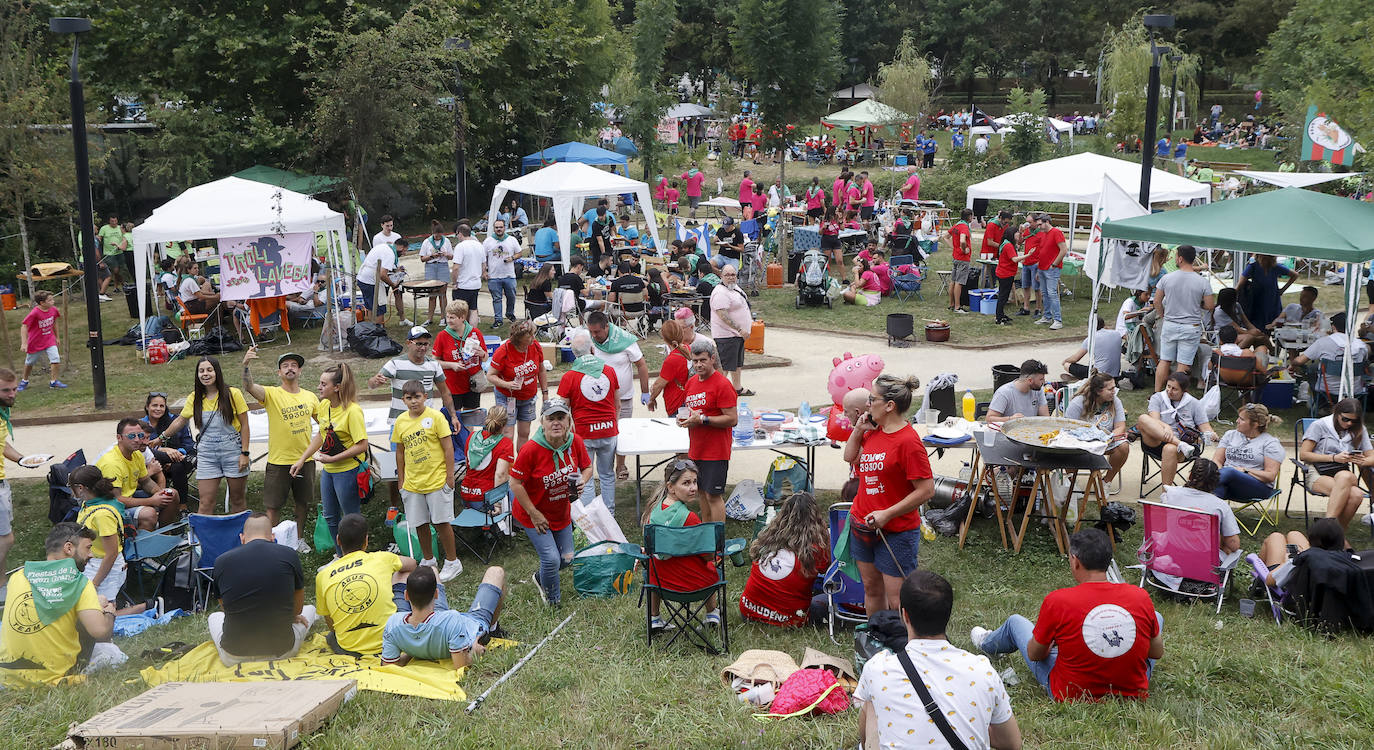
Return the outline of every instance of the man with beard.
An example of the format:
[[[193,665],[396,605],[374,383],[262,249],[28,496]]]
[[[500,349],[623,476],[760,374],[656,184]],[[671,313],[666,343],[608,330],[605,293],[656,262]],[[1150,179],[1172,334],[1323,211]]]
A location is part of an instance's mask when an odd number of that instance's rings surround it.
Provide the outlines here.
[[[243,389],[265,407],[268,419],[268,453],[263,497],[266,514],[273,527],[277,524],[288,495],[293,498],[296,522],[303,539],[298,545],[302,545],[310,507],[314,504],[315,470],[313,461],[308,459],[300,471],[293,478],[289,470],[297,458],[303,455],[312,438],[312,415],[319,401],[314,392],[301,389],[298,382],[304,359],[300,354],[284,353],[277,359],[277,372],[281,386],[262,386],[254,382],[249,363],[258,359],[257,346],[248,349],[243,360]]]

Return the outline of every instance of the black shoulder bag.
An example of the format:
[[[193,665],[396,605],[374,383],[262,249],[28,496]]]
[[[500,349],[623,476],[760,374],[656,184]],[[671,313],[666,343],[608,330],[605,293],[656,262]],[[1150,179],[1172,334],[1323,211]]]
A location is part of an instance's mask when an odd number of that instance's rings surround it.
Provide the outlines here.
[[[904,647],[895,651],[897,657],[907,675],[910,682],[918,693],[928,715],[947,742],[951,750],[968,750],[966,746],[955,733],[930,691],[925,685]]]

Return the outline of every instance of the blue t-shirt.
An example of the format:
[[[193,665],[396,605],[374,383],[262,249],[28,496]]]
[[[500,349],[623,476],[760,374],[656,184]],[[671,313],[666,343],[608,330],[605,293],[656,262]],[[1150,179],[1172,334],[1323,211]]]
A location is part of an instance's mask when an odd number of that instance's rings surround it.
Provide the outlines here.
[[[937,142],[935,138],[931,137],[925,140],[924,145],[924,153],[931,154],[935,153],[937,148]]]
[[[630,226],[626,227],[618,227],[618,232],[621,237],[628,241],[631,240],[638,240],[640,236],[638,231],[635,227]]]
[[[411,625],[404,620],[411,613],[398,611],[389,617],[384,627],[381,658],[384,663],[396,662],[404,652],[415,659],[430,660],[441,660],[450,658],[450,654],[470,648],[486,630],[480,620],[465,613],[452,610],[435,611],[419,625]]]
[[[1175,158],[1185,158],[1188,147],[1188,143],[1184,140],[1180,140],[1176,145],[1174,149],[1174,154]]]
[[[1161,138],[1156,145],[1156,156],[1163,158],[1167,158],[1170,152],[1169,143],[1167,138]]]
[[[955,148],[963,147],[965,142],[965,137],[961,132],[957,132],[952,135],[952,146]]]
[[[552,227],[542,227],[534,234],[535,252],[535,259],[542,261],[556,260],[560,257],[557,246],[558,235],[556,229]]]

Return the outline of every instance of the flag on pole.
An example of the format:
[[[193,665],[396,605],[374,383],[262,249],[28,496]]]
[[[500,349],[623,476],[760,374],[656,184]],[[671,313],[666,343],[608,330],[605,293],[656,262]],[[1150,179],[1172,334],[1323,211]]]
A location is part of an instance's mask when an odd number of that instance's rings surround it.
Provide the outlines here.
[[[1109,176],[1104,175],[1099,197],[1094,207],[1094,217],[1083,268],[1094,282],[1091,301],[1091,313],[1088,319],[1088,361],[1093,363],[1096,323],[1101,289],[1105,286],[1116,286],[1112,247],[1102,235],[1101,225],[1104,221],[1124,219],[1148,213],[1127,190]]]
[[[994,133],[999,131],[1003,126],[995,122],[993,118],[976,106],[973,106],[971,111],[972,123],[975,126],[986,126],[991,128]]]
[[[1335,164],[1348,166],[1353,165],[1355,152],[1358,147],[1351,136],[1333,120],[1328,119],[1324,113],[1318,112],[1316,105],[1311,105],[1308,110],[1306,123],[1304,127],[1300,158],[1306,160],[1325,160]]]

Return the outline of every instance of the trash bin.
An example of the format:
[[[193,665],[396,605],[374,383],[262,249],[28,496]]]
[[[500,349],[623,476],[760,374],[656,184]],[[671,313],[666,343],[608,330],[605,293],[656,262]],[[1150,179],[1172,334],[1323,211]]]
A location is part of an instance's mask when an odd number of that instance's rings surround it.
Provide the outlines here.
[[[1020,375],[1020,369],[1019,365],[1007,364],[999,364],[992,367],[993,386],[994,390],[1009,382],[1016,380]]]
[[[133,284],[125,284],[123,287],[126,303],[129,314],[132,319],[138,319],[139,315],[137,304],[137,285]],[[154,308],[154,293],[150,290],[146,290],[145,302],[146,316],[149,317],[156,315]]]

